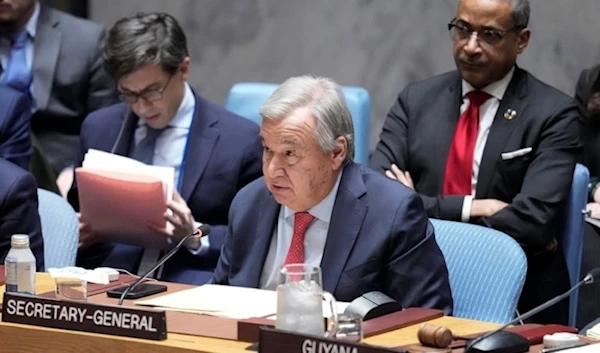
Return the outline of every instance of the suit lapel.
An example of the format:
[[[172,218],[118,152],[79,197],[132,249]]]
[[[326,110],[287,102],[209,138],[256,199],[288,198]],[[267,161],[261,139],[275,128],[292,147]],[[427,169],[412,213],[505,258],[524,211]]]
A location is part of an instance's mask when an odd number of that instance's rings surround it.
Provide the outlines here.
[[[183,198],[188,202],[195,187],[204,172],[220,134],[217,125],[218,121],[213,112],[209,110],[204,100],[195,94],[195,104],[194,115],[190,129],[185,155],[185,164],[183,167],[183,178],[180,192]]]
[[[323,288],[332,293],[334,292],[347,261],[353,248],[360,231],[368,209],[367,205],[359,198],[366,193],[366,188],[362,179],[362,174],[359,167],[355,164],[351,163],[344,170],[336,198],[331,218],[321,265],[323,280]]]
[[[58,28],[59,24],[59,20],[52,15],[52,11],[47,6],[41,5],[36,31],[36,37],[34,40],[34,52],[39,54],[34,55],[33,66],[33,93],[37,110],[45,110],[49,100],[55,73],[61,42],[62,35]]]
[[[248,250],[249,258],[250,258],[248,267],[250,268],[248,278],[246,276],[247,286],[254,288],[258,288],[260,284],[260,279],[262,272],[268,253],[278,219],[281,206],[276,202],[272,194],[268,191],[268,196],[259,204],[257,209],[261,212],[255,212],[257,219],[258,217],[255,236],[253,237],[254,241]]]
[[[503,117],[509,108],[521,114],[525,108],[523,99],[527,93],[527,78],[524,72],[518,68],[516,68],[512,79],[503,97],[493,121],[484,150],[478,173],[476,193],[477,198],[486,198],[496,169],[498,160],[507,141],[515,127],[517,126],[519,118],[522,118],[522,114],[517,115],[514,119],[507,119]]]
[[[436,178],[438,190],[434,193],[441,194],[443,190],[444,179],[445,175],[446,161],[460,114],[460,107],[462,103],[462,92],[461,79],[457,72],[454,81],[447,90],[442,93],[441,102],[438,104],[439,110],[436,115],[433,127],[431,131],[433,135],[426,137],[425,146],[429,145],[433,142],[434,146],[430,151],[432,154],[430,158],[436,162],[429,165]]]

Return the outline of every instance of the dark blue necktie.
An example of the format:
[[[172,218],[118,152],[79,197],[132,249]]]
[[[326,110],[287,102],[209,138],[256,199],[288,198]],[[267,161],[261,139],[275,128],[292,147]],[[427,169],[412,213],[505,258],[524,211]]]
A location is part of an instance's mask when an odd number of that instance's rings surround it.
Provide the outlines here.
[[[157,139],[164,129],[154,129],[147,125],[146,126],[146,135],[135,148],[132,157],[137,160],[148,165],[152,165]],[[147,248],[142,251],[143,253],[137,273],[141,276],[151,269],[158,261],[160,256],[160,250]],[[160,269],[149,277],[157,278],[157,272],[160,272]]]
[[[7,62],[7,66],[2,79],[1,84],[9,86],[19,91],[29,95],[29,90],[32,79],[32,74],[30,69],[28,68],[26,56],[26,47],[29,37],[28,32],[24,30],[8,37],[12,42],[11,52]]]
[[[132,158],[148,165],[152,165],[153,161],[154,153],[156,145],[156,141],[159,136],[165,129],[155,129],[147,125],[146,126],[146,135],[139,143],[135,148],[133,153]]]

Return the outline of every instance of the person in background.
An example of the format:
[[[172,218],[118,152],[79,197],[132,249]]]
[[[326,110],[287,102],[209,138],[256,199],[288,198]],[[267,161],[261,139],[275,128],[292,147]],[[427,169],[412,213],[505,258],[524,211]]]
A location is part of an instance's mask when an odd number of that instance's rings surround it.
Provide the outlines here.
[[[30,107],[29,98],[20,92],[9,87],[0,85],[0,158],[3,158],[13,163],[26,170],[28,169],[32,150],[30,135]]]
[[[7,85],[31,97],[31,122],[33,145],[36,150],[32,161],[31,170],[40,185],[52,190],[57,190],[56,177],[76,163],[76,154],[81,126],[86,115],[95,110],[117,102],[114,80],[104,70],[101,48],[105,37],[105,29],[100,25],[51,8],[35,0],[0,0],[0,85]],[[70,179],[61,188],[68,190]]]
[[[579,106],[585,128],[582,134],[582,139],[584,146],[584,156],[583,161],[590,173],[589,192],[587,210],[591,217],[600,219],[600,64],[582,71],[578,80],[575,91],[575,99]],[[577,327],[581,328],[600,316],[600,297],[598,297],[598,287],[590,286],[580,287],[577,321]],[[582,258],[581,273],[584,274],[600,265],[600,229],[595,225],[586,222]]]
[[[4,264],[5,258],[11,247],[11,237],[15,234],[24,234],[29,236],[30,240],[30,247],[36,259],[36,269],[39,273],[44,271],[44,248],[40,222],[40,218],[38,212],[38,204],[37,187],[34,179],[28,172],[8,161],[0,157],[0,265]]]
[[[451,315],[453,303],[445,260],[435,240],[434,230],[416,193],[403,185],[377,174],[365,166],[353,163],[354,143],[353,123],[340,86],[328,78],[301,76],[288,79],[277,89],[260,109],[264,177],[253,182],[239,192],[232,203],[226,240],[212,282],[218,284],[267,289],[276,288],[278,271],[286,264],[300,263],[322,267],[323,288],[342,301],[351,301],[367,292],[380,291],[399,302],[402,307],[423,307],[440,309]]]
[[[120,19],[109,31],[104,52],[107,69],[118,85],[119,96],[123,102],[94,112],[85,121],[82,129],[78,160],[80,166],[86,152],[92,148],[131,157],[147,164],[174,167],[176,192],[168,207],[174,214],[164,213],[173,230],[158,230],[171,239],[179,239],[193,232],[201,222],[211,225],[212,231],[208,237],[194,237],[159,270],[161,280],[202,285],[211,278],[224,240],[230,204],[238,190],[261,175],[261,159],[262,151],[257,124],[234,114],[198,95],[187,82],[192,66],[185,33],[173,17],[165,13],[151,13]],[[154,265],[159,256],[155,250],[122,244],[101,242],[94,231],[94,225],[81,218],[78,264],[87,268],[106,266],[125,269],[142,274]],[[75,182],[67,197],[75,208],[79,209],[77,186]]]
[[[461,0],[455,16],[448,25],[457,70],[408,85],[399,95],[384,123],[379,142],[370,160],[370,166],[381,173],[416,190],[421,196],[429,217],[474,223],[502,231],[520,243],[528,257],[528,272],[518,307],[520,312],[525,312],[566,291],[570,286],[566,262],[558,242],[563,209],[569,194],[576,162],[581,152],[579,112],[576,105],[570,97],[539,80],[516,64],[517,58],[527,47],[532,32],[528,27],[530,5],[528,0]],[[568,300],[562,302],[534,316],[529,320],[539,323],[568,323]]]

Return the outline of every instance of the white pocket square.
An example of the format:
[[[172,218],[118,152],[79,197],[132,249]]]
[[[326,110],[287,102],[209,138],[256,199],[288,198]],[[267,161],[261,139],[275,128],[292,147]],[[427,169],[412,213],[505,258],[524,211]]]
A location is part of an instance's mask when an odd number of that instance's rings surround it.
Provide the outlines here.
[[[531,152],[532,148],[530,147],[529,147],[521,149],[510,152],[506,152],[501,154],[502,160],[508,160],[523,156]]]

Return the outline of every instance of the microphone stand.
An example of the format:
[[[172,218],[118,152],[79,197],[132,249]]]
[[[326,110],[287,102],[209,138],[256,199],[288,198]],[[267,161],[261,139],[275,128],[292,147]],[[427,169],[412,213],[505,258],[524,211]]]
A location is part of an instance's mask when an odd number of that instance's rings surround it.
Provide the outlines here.
[[[122,305],[124,300],[129,292],[135,288],[169,259],[180,249],[187,240],[201,233],[201,236],[205,236],[209,234],[211,230],[209,225],[203,224],[192,233],[182,238],[177,244],[174,248],[173,248],[166,254],[147,272],[142,276],[136,280],[133,284],[127,287],[122,293],[118,301],[118,306]]]

